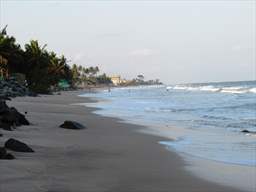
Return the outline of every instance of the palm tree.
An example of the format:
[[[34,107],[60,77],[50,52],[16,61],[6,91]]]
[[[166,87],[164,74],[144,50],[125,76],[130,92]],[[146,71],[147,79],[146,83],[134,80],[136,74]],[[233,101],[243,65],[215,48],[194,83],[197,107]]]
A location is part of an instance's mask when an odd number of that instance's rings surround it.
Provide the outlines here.
[[[33,90],[37,92],[48,92],[50,87],[50,77],[48,73],[48,71],[50,64],[50,57],[46,50],[46,45],[42,46],[39,45],[38,41],[34,40],[31,40],[30,43],[25,45],[25,57],[27,68],[26,72],[25,72],[29,87]]]
[[[16,43],[16,39],[12,36],[8,36],[6,30],[7,26],[6,26],[1,30],[0,35],[0,54],[1,56],[8,60],[8,70],[12,73],[13,73],[17,72],[23,68],[24,61],[23,58],[23,51],[20,46],[20,45]]]
[[[73,64],[71,71],[72,71],[73,78],[73,82],[74,84],[78,83],[79,79],[79,73],[78,68],[76,64]]]
[[[65,79],[71,82],[73,76],[70,68],[67,63],[67,59],[63,56],[59,57],[53,52],[48,52],[46,49],[46,45],[40,46],[37,40],[33,40],[29,42],[30,43],[25,44],[25,50],[22,50],[19,44],[16,43],[16,39],[12,36],[8,36],[6,30],[7,26],[0,31],[0,50],[1,60],[0,67],[4,68],[3,61],[8,61],[7,69],[11,73],[21,73],[25,74],[28,84],[29,88],[37,92],[48,92],[50,87],[57,84],[60,79]]]

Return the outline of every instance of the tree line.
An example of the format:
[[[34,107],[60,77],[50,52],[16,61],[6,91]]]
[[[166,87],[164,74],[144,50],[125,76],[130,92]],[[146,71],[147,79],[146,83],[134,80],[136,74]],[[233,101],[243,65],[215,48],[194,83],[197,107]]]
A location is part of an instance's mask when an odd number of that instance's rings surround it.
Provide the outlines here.
[[[25,44],[23,49],[16,41],[15,37],[8,35],[6,30],[7,26],[0,31],[0,71],[5,78],[13,74],[24,74],[28,88],[32,91],[39,93],[49,93],[52,87],[57,87],[60,80],[65,80],[71,87],[75,87],[82,84],[87,85],[93,84],[93,85],[102,83],[107,84],[111,83],[110,79],[106,74],[98,75],[99,71],[99,67],[89,67],[87,68],[74,64],[70,66],[67,59],[64,55],[58,56],[55,52],[46,50],[46,45],[40,45],[37,40],[32,40],[28,43]]]

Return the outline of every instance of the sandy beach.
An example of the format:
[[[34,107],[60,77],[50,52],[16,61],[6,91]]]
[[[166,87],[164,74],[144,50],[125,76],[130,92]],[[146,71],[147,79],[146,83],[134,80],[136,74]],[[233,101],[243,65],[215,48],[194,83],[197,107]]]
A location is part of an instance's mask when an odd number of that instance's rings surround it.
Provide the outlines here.
[[[15,160],[0,160],[0,167],[1,173],[0,180],[0,192],[95,192],[172,192],[233,192],[240,191],[233,188],[219,185],[199,178],[185,170],[186,163],[178,154],[166,150],[163,146],[157,143],[162,139],[156,136],[136,132],[144,127],[121,122],[119,119],[104,117],[91,113],[96,109],[72,104],[79,103],[92,102],[91,99],[78,97],[79,92],[64,92],[60,95],[43,95],[39,97],[18,97],[7,103],[10,106],[14,106],[21,112],[28,111],[27,118],[33,125],[19,127],[16,131],[10,132],[1,130],[4,136],[0,138],[0,146],[9,138],[14,138],[29,144],[36,152],[31,154],[13,152],[16,158]],[[66,120],[74,120],[86,125],[87,129],[81,130],[69,130],[57,127]]]

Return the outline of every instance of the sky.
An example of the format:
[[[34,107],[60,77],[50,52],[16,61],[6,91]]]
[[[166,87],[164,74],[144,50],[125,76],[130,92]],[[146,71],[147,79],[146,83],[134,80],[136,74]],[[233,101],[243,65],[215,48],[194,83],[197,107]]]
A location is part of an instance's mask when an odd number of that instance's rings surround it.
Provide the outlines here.
[[[11,0],[0,0],[0,22],[1,28],[8,24],[7,30],[9,35],[13,35],[22,46],[33,39],[37,39],[42,45],[47,44],[47,48],[65,56],[73,63],[85,66],[99,66],[102,71],[110,75],[120,75],[124,78],[130,79],[135,77],[139,74],[143,74],[146,79],[159,79],[167,84],[178,83],[256,80],[256,0],[224,0],[220,1],[202,0],[186,0],[144,1],[140,0],[134,1],[121,0],[117,1],[97,0],[92,1],[84,0],[76,1],[60,0],[56,1],[22,0],[17,1]]]

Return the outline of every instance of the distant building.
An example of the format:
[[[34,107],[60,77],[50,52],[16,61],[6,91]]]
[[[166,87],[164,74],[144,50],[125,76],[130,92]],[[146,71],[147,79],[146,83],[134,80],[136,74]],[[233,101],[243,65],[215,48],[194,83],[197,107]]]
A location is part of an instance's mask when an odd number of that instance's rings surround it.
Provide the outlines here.
[[[120,83],[123,84],[125,84],[129,82],[129,80],[123,79],[122,78]]]
[[[112,76],[110,77],[113,84],[115,85],[119,85],[121,82],[121,76],[119,75],[115,75],[117,76]]]

